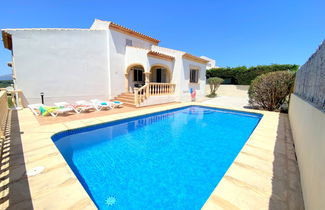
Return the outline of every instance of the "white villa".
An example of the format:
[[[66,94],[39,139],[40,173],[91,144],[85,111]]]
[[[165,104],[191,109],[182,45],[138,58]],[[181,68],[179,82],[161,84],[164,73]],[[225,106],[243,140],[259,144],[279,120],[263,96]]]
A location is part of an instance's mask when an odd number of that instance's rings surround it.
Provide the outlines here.
[[[201,56],[199,57],[208,61],[207,66],[207,70],[213,68],[220,68],[216,65],[216,61],[213,59],[205,56]]]
[[[40,103],[40,93],[44,92],[45,103],[50,105],[56,102],[62,101],[73,102],[79,100],[87,100],[95,98],[106,100],[114,98],[124,102],[128,105],[139,106],[178,101],[191,101],[190,89],[196,90],[196,98],[204,97],[206,81],[206,66],[211,61],[185,52],[158,46],[159,40],[153,38],[109,21],[104,21],[96,19],[90,29],[51,28],[7,29],[2,30],[3,45],[12,52],[12,64],[15,89],[22,89],[24,101],[29,104]]]

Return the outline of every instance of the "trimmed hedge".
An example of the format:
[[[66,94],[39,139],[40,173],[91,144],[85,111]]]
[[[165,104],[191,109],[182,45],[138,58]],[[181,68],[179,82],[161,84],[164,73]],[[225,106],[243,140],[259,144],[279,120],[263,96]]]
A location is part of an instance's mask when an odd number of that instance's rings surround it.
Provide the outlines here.
[[[288,71],[295,72],[298,70],[299,66],[294,64],[273,64],[271,65],[263,65],[255,66],[248,68],[246,66],[242,66],[231,68],[232,67],[220,68],[215,68],[207,70],[206,75],[207,79],[211,77],[218,77],[224,79],[224,84],[250,85],[253,80],[258,76],[267,73],[281,71]]]

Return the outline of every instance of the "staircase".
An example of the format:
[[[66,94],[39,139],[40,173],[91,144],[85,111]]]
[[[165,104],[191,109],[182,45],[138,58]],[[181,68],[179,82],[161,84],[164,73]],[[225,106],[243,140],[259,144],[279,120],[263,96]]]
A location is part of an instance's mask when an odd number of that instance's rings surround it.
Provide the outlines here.
[[[136,107],[134,100],[134,94],[132,93],[123,93],[114,98],[114,100],[120,101],[124,103],[124,105],[132,107]]]
[[[149,83],[139,88],[134,88],[134,93],[130,93],[126,92],[119,95],[112,100],[117,100],[123,102],[125,106],[136,107],[140,107],[144,102],[146,100],[151,96],[173,95],[175,94],[175,84],[167,83]],[[163,101],[160,102],[163,103]]]

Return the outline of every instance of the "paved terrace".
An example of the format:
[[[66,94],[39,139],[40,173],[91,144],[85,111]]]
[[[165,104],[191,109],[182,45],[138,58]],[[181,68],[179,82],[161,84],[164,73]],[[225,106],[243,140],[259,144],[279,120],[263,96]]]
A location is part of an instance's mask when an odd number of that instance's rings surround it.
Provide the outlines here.
[[[106,111],[81,115],[76,119],[68,117],[36,119],[28,109],[9,112],[7,131],[7,137],[1,144],[0,199],[0,209],[96,209],[96,207],[55,146],[50,137],[57,132],[110,121],[157,112],[188,105],[195,103],[179,103],[160,106],[129,110],[124,112],[123,108],[117,113]],[[303,204],[298,167],[295,156],[293,143],[287,115],[273,112],[254,111],[265,115],[227,172],[203,207],[205,209],[304,209]],[[27,177],[26,172],[38,166],[45,166],[44,172],[37,175]],[[251,113],[253,110],[244,110]],[[217,107],[211,105],[204,106]]]

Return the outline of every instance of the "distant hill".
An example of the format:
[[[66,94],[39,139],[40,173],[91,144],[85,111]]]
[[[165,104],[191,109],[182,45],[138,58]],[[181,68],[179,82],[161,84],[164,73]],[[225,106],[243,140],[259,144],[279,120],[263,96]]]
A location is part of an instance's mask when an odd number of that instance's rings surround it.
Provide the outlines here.
[[[12,80],[12,75],[11,74],[8,74],[4,75],[0,75],[0,80]]]

